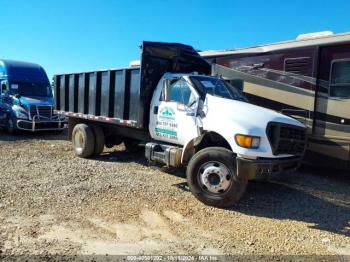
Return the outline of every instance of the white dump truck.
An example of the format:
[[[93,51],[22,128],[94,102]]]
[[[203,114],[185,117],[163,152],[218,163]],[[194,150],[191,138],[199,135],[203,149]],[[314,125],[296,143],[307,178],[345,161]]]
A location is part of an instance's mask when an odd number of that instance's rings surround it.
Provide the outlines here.
[[[76,155],[85,158],[100,154],[104,148],[124,143],[126,148],[131,151],[139,149],[142,143],[145,147],[145,155],[148,160],[162,163],[168,166],[176,167],[187,166],[187,179],[189,187],[194,196],[205,204],[220,207],[229,207],[236,203],[244,193],[248,180],[268,177],[272,174],[295,170],[300,165],[306,146],[306,127],[298,121],[282,114],[250,104],[236,88],[219,77],[210,76],[210,65],[205,62],[191,46],[169,43],[143,42],[140,66],[135,66],[124,69],[114,69],[55,75],[55,89],[57,113],[68,116],[69,137],[72,141]]]

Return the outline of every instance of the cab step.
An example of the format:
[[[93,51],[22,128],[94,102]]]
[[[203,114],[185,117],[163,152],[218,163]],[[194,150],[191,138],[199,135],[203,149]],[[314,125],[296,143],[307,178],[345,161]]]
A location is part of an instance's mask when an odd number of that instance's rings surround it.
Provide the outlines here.
[[[177,167],[181,166],[181,164],[182,148],[176,146],[163,144],[153,143],[155,142],[150,142],[146,144],[145,149],[145,157],[150,161],[154,161],[165,164],[165,165],[173,167]]]

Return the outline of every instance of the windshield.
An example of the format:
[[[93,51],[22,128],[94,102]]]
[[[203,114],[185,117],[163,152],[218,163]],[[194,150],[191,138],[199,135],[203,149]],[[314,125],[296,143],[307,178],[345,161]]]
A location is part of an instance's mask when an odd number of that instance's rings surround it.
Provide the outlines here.
[[[200,76],[191,76],[190,78],[200,92],[203,93],[207,94],[208,93],[214,96],[220,97],[228,99],[244,101],[248,101],[247,100],[241,92],[240,92],[234,87],[222,79],[212,77]]]
[[[19,82],[12,82],[11,84],[10,91],[11,95],[17,95],[29,97],[38,97],[36,96],[43,97],[52,97],[52,92],[51,87],[49,84],[45,83],[39,83]]]

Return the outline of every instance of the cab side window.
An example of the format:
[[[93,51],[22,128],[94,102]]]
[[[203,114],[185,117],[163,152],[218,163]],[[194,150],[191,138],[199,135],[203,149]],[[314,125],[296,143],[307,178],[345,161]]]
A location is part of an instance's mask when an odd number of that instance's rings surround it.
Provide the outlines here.
[[[350,60],[345,60],[343,61],[334,61],[332,64],[330,80],[329,95],[330,97],[345,98],[350,98]]]
[[[164,88],[161,95],[161,100],[166,101],[173,102],[177,102],[181,104],[188,105],[190,104],[191,98],[191,90],[187,82],[183,79],[168,79],[167,86],[167,92],[164,92]],[[167,95],[164,94],[167,93]]]

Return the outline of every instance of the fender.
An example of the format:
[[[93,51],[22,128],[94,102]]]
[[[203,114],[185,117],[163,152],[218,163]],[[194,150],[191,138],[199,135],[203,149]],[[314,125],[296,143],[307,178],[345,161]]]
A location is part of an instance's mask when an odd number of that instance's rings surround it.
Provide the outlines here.
[[[202,134],[201,136],[194,138],[188,142],[183,146],[183,149],[181,158],[181,162],[182,164],[188,162],[189,159],[194,155],[195,151],[195,147],[198,143],[199,145],[203,139],[205,135],[206,134]]]
[[[223,136],[218,133],[211,131],[203,131],[202,135],[199,136],[191,140],[184,145],[181,159],[181,163],[185,163],[188,162],[191,157],[198,151],[204,148],[212,146],[217,146],[226,148],[230,150],[231,151],[233,151],[229,143]]]

